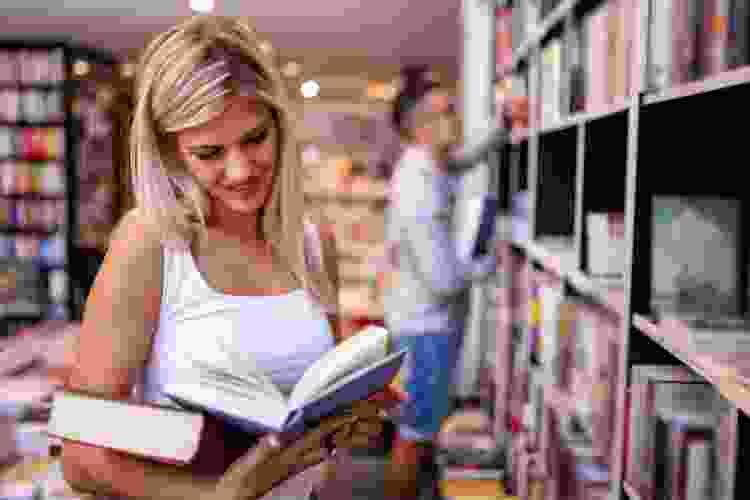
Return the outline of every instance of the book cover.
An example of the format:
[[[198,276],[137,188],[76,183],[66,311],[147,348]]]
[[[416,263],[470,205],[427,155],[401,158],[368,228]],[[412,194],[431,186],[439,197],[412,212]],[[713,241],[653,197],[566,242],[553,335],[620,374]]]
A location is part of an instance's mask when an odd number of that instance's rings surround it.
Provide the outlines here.
[[[54,396],[52,410],[46,431],[48,435],[68,440],[120,451],[170,464],[186,464],[192,461],[198,451],[204,424],[204,415],[163,406],[125,401],[111,400],[87,394],[64,391],[57,391]],[[117,433],[112,429],[121,429]],[[135,432],[126,432],[129,428]]]

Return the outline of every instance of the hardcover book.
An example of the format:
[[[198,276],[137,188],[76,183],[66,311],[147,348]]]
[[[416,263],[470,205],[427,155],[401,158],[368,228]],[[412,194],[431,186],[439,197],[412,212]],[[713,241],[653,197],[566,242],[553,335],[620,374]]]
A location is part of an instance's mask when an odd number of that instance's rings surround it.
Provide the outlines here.
[[[224,419],[250,433],[278,432],[290,439],[303,432],[321,418],[342,409],[383,389],[395,378],[402,364],[406,350],[389,353],[389,332],[383,328],[371,325],[339,344],[307,369],[287,398],[263,372],[247,366],[247,360],[233,362],[229,355],[224,362],[207,363],[195,360],[192,369],[186,369],[182,379],[165,384],[163,393],[183,408],[204,411]]]

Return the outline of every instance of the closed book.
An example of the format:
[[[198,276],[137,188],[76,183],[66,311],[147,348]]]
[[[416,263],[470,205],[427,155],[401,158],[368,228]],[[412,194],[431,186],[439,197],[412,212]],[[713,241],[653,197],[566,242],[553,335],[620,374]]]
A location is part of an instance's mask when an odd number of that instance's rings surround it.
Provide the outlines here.
[[[483,195],[468,200],[466,204],[466,218],[459,231],[457,241],[457,252],[460,259],[466,261],[487,254],[490,245],[495,235],[496,220],[498,215],[499,201],[495,195]]]
[[[252,366],[252,361],[245,358],[234,360],[230,355],[222,362],[193,361],[192,367],[186,367],[179,378],[166,383],[163,388],[164,395],[186,409],[200,410],[220,418],[251,434],[274,432],[281,433],[283,439],[293,440],[324,417],[349,408],[354,403],[384,389],[396,377],[407,351],[389,352],[389,332],[385,329],[371,324],[344,341],[307,368],[287,398],[263,372]]]
[[[204,415],[172,408],[126,401],[112,400],[75,392],[61,391],[54,394],[52,410],[47,428],[48,435],[68,440],[119,451],[170,464],[188,464],[197,453],[204,423]]]

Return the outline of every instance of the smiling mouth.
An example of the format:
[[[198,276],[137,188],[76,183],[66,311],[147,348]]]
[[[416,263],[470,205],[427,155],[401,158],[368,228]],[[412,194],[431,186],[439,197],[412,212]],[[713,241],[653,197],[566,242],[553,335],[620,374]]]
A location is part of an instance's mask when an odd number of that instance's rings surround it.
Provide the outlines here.
[[[253,184],[246,184],[244,185],[232,188],[227,188],[228,191],[233,193],[242,194],[250,192],[254,190],[255,188]]]

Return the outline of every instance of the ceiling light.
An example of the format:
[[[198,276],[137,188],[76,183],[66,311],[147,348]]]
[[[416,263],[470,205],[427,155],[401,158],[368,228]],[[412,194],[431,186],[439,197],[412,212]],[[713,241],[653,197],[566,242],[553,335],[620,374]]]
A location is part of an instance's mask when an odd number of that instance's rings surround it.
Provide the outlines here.
[[[312,98],[318,96],[320,89],[319,83],[313,80],[308,80],[303,83],[300,88],[301,95],[306,98]]]
[[[292,78],[297,77],[301,71],[301,66],[298,62],[290,61],[283,66],[282,71],[285,77]]]
[[[368,98],[373,99],[388,101],[393,99],[397,92],[396,86],[390,83],[374,82],[370,82],[367,87],[367,91],[366,91]]]
[[[190,8],[194,11],[203,13],[207,13],[212,11],[214,7],[214,0],[190,0]]]
[[[90,71],[90,66],[88,62],[81,60],[76,60],[73,66],[73,71],[76,76],[85,76]]]

